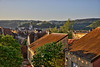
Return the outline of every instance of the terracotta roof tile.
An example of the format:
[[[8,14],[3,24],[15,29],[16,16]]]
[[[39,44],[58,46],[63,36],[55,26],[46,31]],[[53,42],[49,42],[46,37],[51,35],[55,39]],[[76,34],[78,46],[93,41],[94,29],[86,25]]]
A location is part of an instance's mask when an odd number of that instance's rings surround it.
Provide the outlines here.
[[[12,31],[8,28],[4,28],[0,27],[0,33],[3,34],[4,32],[4,36],[5,35],[9,34],[7,35],[12,35]]]
[[[100,55],[100,28],[96,28],[96,29],[94,29],[93,31],[87,34],[88,34],[77,41],[72,46],[69,47],[71,50],[69,51],[74,52],[76,54],[80,56],[85,57],[85,58],[90,60],[95,57],[97,56]],[[82,54],[82,52],[81,53],[78,53],[78,52],[83,51],[83,54]],[[86,55],[86,53],[89,55]],[[92,57],[89,57],[89,56],[92,56]],[[85,52],[87,52],[85,53]],[[81,54],[82,54],[82,55]],[[83,55],[83,56],[82,55]],[[85,57],[86,56],[86,57]]]
[[[8,35],[6,34],[11,35],[12,35],[12,33],[10,29],[8,28],[3,28],[4,30],[4,35]]]
[[[53,34],[49,34],[45,35],[31,44],[29,46],[34,52],[36,49],[37,48],[44,45],[44,44],[53,42],[57,42],[61,40],[65,37],[69,35],[66,34],[56,33],[51,33]]]

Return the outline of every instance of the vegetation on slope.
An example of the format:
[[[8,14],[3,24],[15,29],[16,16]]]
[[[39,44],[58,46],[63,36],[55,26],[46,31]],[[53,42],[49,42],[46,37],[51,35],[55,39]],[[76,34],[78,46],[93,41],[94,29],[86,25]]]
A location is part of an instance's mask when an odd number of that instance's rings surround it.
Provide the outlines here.
[[[0,26],[3,27],[9,27],[14,29],[15,28],[19,26],[22,26],[29,27],[30,22],[34,23],[33,24],[32,23],[33,27],[42,28],[40,27],[45,28],[47,28],[52,27],[52,28],[56,26],[57,26],[58,29],[59,27],[64,25],[66,22],[67,21],[54,21],[56,20],[52,21],[47,21],[45,22],[50,22],[46,24],[46,23],[41,24],[43,25],[37,25],[37,23],[41,23],[44,22],[46,21],[41,21],[29,20],[0,20]],[[89,27],[88,29],[87,26],[98,20],[100,20],[100,18],[88,18],[90,19],[86,18],[88,19],[80,19],[74,20],[75,22],[74,27],[73,25],[74,30],[78,30],[87,29],[88,31]],[[51,25],[48,25],[49,24]]]
[[[89,25],[89,27],[91,27],[93,29],[99,27],[100,27],[100,20],[97,20],[97,21]]]
[[[71,33],[73,29],[74,22],[70,21],[70,19],[68,19],[68,21],[62,26],[59,27],[61,28],[57,28],[57,26],[52,29],[50,27],[50,31],[53,33],[68,33],[70,39],[71,37],[72,39],[72,33]]]

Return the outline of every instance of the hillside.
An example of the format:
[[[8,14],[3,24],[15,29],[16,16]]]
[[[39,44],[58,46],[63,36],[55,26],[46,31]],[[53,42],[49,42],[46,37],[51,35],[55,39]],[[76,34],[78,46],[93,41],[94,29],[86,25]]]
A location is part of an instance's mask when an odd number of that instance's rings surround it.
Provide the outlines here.
[[[89,19],[79,19],[75,20],[74,29],[75,30],[79,30],[84,29],[87,30],[92,28],[88,27],[86,27],[98,20],[100,20],[100,18],[91,18]]]
[[[0,20],[0,27],[5,27],[14,29],[19,26],[24,24],[25,23],[29,23],[31,21],[21,20]]]
[[[100,20],[97,20],[97,21],[89,25],[88,27],[90,27],[94,29],[95,28],[100,27]]]
[[[52,27],[52,28],[56,26],[58,27],[63,26],[64,23],[65,25],[66,21],[58,21],[54,20],[50,21],[42,21],[28,20],[0,20],[0,27],[8,27],[14,29],[19,26],[23,26],[28,27],[31,21],[33,26],[33,27],[40,28],[47,28]],[[73,20],[71,21],[75,21],[73,29],[74,27],[74,31],[75,30],[87,29],[86,30],[90,29],[90,27],[86,27],[98,20],[100,20],[100,18],[90,18],[88,19],[81,19]],[[47,22],[49,23],[44,23]]]

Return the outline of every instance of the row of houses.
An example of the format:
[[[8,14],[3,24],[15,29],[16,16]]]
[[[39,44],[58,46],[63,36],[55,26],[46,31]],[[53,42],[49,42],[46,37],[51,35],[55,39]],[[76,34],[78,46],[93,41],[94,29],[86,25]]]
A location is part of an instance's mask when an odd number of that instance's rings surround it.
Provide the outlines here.
[[[10,35],[14,35],[13,34],[9,28],[6,28],[0,27],[0,34],[3,35],[8,35],[6,34]]]
[[[65,47],[64,51],[65,53],[65,67],[100,67],[100,28],[97,28],[92,31],[85,32],[82,34],[81,32],[77,33],[75,33],[77,32],[73,33],[73,39],[68,39],[68,34],[60,33],[52,33],[48,32],[48,33],[43,35],[39,38],[38,39],[34,39],[35,37],[33,36],[34,38],[32,39],[32,34],[30,35],[28,35],[27,44],[28,49],[26,50],[28,50],[27,53],[27,58],[31,64],[32,66],[32,64],[31,60],[33,59],[33,55],[35,55],[36,49],[41,46],[42,46],[47,43],[53,42],[57,42],[61,41],[61,42],[66,44]]]
[[[69,47],[65,52],[65,67],[100,67],[100,28],[97,28],[95,29],[81,38],[75,42],[70,46]]]
[[[27,58],[31,65],[32,65],[32,64],[31,60],[33,59],[33,55],[35,55],[36,49],[41,46],[42,46],[47,43],[53,42],[57,42],[61,41],[61,42],[66,44],[65,47],[64,51],[65,53],[65,67],[100,67],[100,28],[97,28],[92,31],[73,31],[72,34],[72,38],[74,39],[68,39],[68,34],[60,33],[52,33],[49,31],[41,31],[43,32],[39,31],[32,32],[28,35],[27,40],[27,47],[25,46],[21,48],[22,50],[23,55],[26,55],[23,57]],[[12,31],[8,28],[4,28],[0,27],[0,34],[3,35],[1,34],[8,35],[6,34],[11,35],[15,36],[14,35],[14,33],[17,33],[18,35],[18,31]],[[22,44],[23,43],[25,39],[26,38],[23,38],[17,35],[18,39],[21,39]]]

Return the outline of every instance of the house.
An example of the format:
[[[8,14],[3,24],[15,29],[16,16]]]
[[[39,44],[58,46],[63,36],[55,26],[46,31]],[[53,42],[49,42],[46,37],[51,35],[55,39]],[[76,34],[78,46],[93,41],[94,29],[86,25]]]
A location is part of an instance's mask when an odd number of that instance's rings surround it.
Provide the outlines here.
[[[72,33],[72,38],[75,39],[80,39],[81,38],[90,32],[90,30],[74,30]]]
[[[29,44],[28,42],[28,54],[27,52],[28,57],[27,57],[30,63],[32,64],[31,61],[33,57],[33,56],[35,53],[37,48],[44,45],[44,44],[53,42],[57,42],[61,41],[61,42],[66,44],[67,46],[68,42],[67,44],[68,40],[68,35],[67,34],[57,33],[51,33],[47,32],[49,33],[47,34],[33,42],[34,43]]]
[[[65,53],[65,67],[100,67],[100,28],[97,28],[95,29],[89,33],[87,34],[83,37],[77,41],[73,43],[73,45],[68,47]]]
[[[8,35],[6,34],[11,35],[12,35],[12,31],[8,28],[6,28],[0,27],[0,34],[3,35],[1,34]]]

